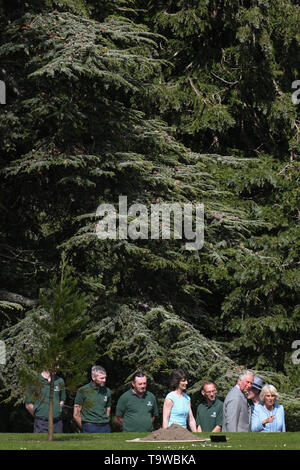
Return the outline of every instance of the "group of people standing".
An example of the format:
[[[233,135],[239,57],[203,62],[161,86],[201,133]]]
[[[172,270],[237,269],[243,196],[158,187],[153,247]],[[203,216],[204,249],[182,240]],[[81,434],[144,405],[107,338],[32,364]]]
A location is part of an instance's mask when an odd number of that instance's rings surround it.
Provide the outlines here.
[[[238,378],[237,383],[230,391],[223,402],[216,397],[217,390],[215,384],[211,381],[204,382],[201,389],[204,400],[197,406],[196,420],[192,413],[190,397],[185,393],[188,383],[186,373],[181,369],[173,371],[171,382],[173,389],[165,398],[163,409],[163,429],[175,423],[187,428],[187,424],[192,432],[249,432],[285,432],[284,407],[276,402],[279,396],[275,386],[268,384],[263,385],[261,378],[255,376],[249,371],[243,372]]]
[[[285,432],[285,423],[284,410],[283,406],[277,403],[279,394],[274,386],[270,384],[263,385],[263,381],[258,377],[254,376],[251,371],[246,371],[238,377],[237,383],[226,396],[223,406],[223,420],[222,431],[229,432],[235,431],[240,432],[247,431],[258,432]]]
[[[230,391],[223,402],[216,397],[217,391],[215,384],[211,381],[204,382],[201,391],[203,402],[198,405],[195,419],[192,411],[191,400],[186,392],[188,383],[187,375],[183,369],[175,369],[171,375],[171,392],[166,395],[163,406],[162,428],[167,428],[174,423],[189,429],[193,432],[243,432],[247,431],[260,432],[285,432],[284,407],[277,403],[279,395],[275,387],[269,384],[264,385],[261,379],[253,375],[252,371],[245,371],[239,376],[236,384]],[[106,384],[107,374],[104,368],[96,365],[91,368],[91,381],[78,389],[75,397],[73,417],[79,429],[85,433],[111,433],[111,391]],[[156,396],[147,389],[147,378],[144,373],[138,372],[133,375],[130,389],[119,397],[116,407],[114,421],[123,432],[152,432],[155,419],[159,416]],[[49,374],[46,370],[41,373],[41,382],[40,393],[37,399],[36,389],[30,388],[27,392],[25,406],[34,418],[34,432],[47,432],[48,428],[49,398]],[[54,384],[53,411],[54,432],[62,432],[62,410],[66,398],[64,380],[56,376]]]

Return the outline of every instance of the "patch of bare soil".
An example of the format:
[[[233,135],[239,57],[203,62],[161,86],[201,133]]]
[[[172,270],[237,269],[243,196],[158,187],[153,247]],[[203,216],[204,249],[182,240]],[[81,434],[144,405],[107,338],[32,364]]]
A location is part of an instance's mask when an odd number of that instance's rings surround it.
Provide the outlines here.
[[[175,441],[179,442],[186,441],[203,441],[203,440],[188,430],[176,424],[172,424],[171,426],[166,429],[161,428],[153,432],[148,436],[139,439],[139,441],[148,442],[148,441],[155,442],[170,442]]]

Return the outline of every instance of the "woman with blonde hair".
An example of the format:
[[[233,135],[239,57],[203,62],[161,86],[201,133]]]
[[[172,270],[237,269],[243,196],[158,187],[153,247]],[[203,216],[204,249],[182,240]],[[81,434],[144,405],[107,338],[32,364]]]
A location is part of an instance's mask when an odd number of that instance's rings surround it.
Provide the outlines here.
[[[260,399],[261,403],[258,404],[254,407],[251,419],[251,431],[256,432],[286,432],[285,423],[284,410],[283,406],[276,403],[279,397],[279,394],[274,386],[267,383],[262,389],[260,395]]]

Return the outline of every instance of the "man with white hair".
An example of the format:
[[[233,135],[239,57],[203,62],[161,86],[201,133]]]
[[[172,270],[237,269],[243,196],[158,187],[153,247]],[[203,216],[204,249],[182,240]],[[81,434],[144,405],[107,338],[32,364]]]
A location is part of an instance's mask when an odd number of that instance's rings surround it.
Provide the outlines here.
[[[253,385],[254,377],[253,373],[246,369],[238,378],[237,383],[226,396],[223,407],[223,422],[222,431],[227,432],[248,432],[250,429],[251,409],[247,399],[248,393]]]

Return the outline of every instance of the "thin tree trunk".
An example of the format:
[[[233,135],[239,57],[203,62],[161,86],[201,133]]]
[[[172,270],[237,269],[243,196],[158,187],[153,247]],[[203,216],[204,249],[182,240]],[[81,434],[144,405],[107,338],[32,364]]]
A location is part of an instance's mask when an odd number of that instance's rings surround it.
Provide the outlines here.
[[[50,387],[49,402],[49,406],[48,425],[48,440],[51,441],[53,440],[53,405],[54,389],[54,385],[55,373],[54,375],[51,371],[50,376]]]

